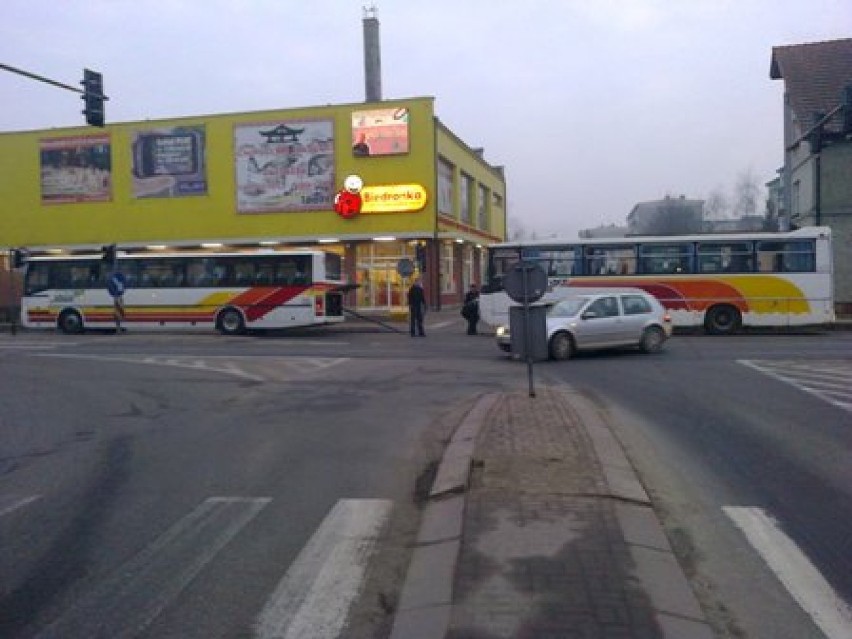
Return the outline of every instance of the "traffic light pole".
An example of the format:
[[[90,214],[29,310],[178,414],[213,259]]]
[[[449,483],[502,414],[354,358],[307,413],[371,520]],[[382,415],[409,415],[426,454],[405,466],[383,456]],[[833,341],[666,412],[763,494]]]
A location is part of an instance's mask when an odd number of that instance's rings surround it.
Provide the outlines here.
[[[95,73],[88,70],[84,70],[84,82],[85,88],[81,89],[8,65],[0,63],[0,69],[14,73],[42,82],[80,94],[86,100],[87,112],[90,108],[90,102],[94,103],[97,102],[100,106],[100,123],[96,126],[103,126],[103,101],[110,99],[102,93],[102,86],[100,83],[100,74]],[[89,90],[88,79],[97,76],[98,87],[95,92]],[[87,116],[87,122],[89,122],[89,115],[84,111]]]
[[[5,64],[0,63],[0,69],[15,73],[62,88],[78,93],[84,94],[85,91],[75,87],[49,79]]]

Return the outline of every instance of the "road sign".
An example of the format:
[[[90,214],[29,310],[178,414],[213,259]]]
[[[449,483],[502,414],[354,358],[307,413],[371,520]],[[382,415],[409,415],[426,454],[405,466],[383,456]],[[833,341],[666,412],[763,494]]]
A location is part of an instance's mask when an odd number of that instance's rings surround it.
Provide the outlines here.
[[[411,259],[403,258],[398,261],[397,266],[397,270],[400,276],[405,277],[411,276],[415,271],[415,264]]]
[[[126,287],[126,283],[125,276],[120,272],[115,272],[110,275],[107,281],[107,289],[110,295],[115,298],[121,297],[125,291]]]
[[[514,265],[506,274],[503,281],[504,288],[511,299],[520,304],[530,304],[539,300],[546,292],[548,283],[547,275],[538,263],[522,261]]]

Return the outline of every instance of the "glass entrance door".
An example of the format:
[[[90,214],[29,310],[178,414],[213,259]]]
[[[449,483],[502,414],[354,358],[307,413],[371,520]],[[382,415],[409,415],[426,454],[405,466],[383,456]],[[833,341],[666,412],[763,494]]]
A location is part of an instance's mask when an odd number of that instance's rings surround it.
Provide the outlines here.
[[[360,309],[388,310],[405,306],[405,279],[400,276],[396,270],[398,260],[378,258],[367,264],[362,263],[358,265],[358,291],[357,304]]]
[[[414,259],[414,247],[404,241],[363,243],[356,247],[356,257],[357,307],[363,310],[392,311],[407,308],[407,290],[413,282],[413,277],[401,277],[396,269],[402,258]]]

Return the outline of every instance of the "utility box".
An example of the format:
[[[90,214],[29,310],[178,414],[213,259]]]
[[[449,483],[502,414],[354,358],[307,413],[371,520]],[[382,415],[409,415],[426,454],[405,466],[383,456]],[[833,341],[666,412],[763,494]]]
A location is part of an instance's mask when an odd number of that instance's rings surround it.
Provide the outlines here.
[[[526,315],[524,307],[519,305],[510,306],[510,321],[511,349],[512,355],[526,361],[529,355],[533,361],[547,360],[549,356],[547,339],[546,318],[548,307],[541,305],[528,307]]]

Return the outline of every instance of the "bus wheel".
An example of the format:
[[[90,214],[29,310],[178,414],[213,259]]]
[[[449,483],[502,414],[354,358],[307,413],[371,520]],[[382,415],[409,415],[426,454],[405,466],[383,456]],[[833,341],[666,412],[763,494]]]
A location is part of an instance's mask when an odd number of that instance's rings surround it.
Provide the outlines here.
[[[81,315],[75,310],[65,310],[60,315],[58,319],[58,326],[61,331],[66,334],[77,334],[83,332],[83,323]]]
[[[570,358],[574,351],[574,346],[573,339],[567,332],[558,332],[550,339],[550,348],[549,348],[551,357],[556,360],[566,360]]]
[[[707,311],[705,319],[705,329],[707,333],[715,335],[729,335],[735,333],[740,327],[742,318],[740,312],[736,307],[729,305],[719,305],[711,308]]]
[[[242,315],[239,310],[233,308],[229,308],[222,311],[219,315],[217,322],[218,328],[221,333],[225,335],[237,335],[243,333],[245,328],[245,323]]]

